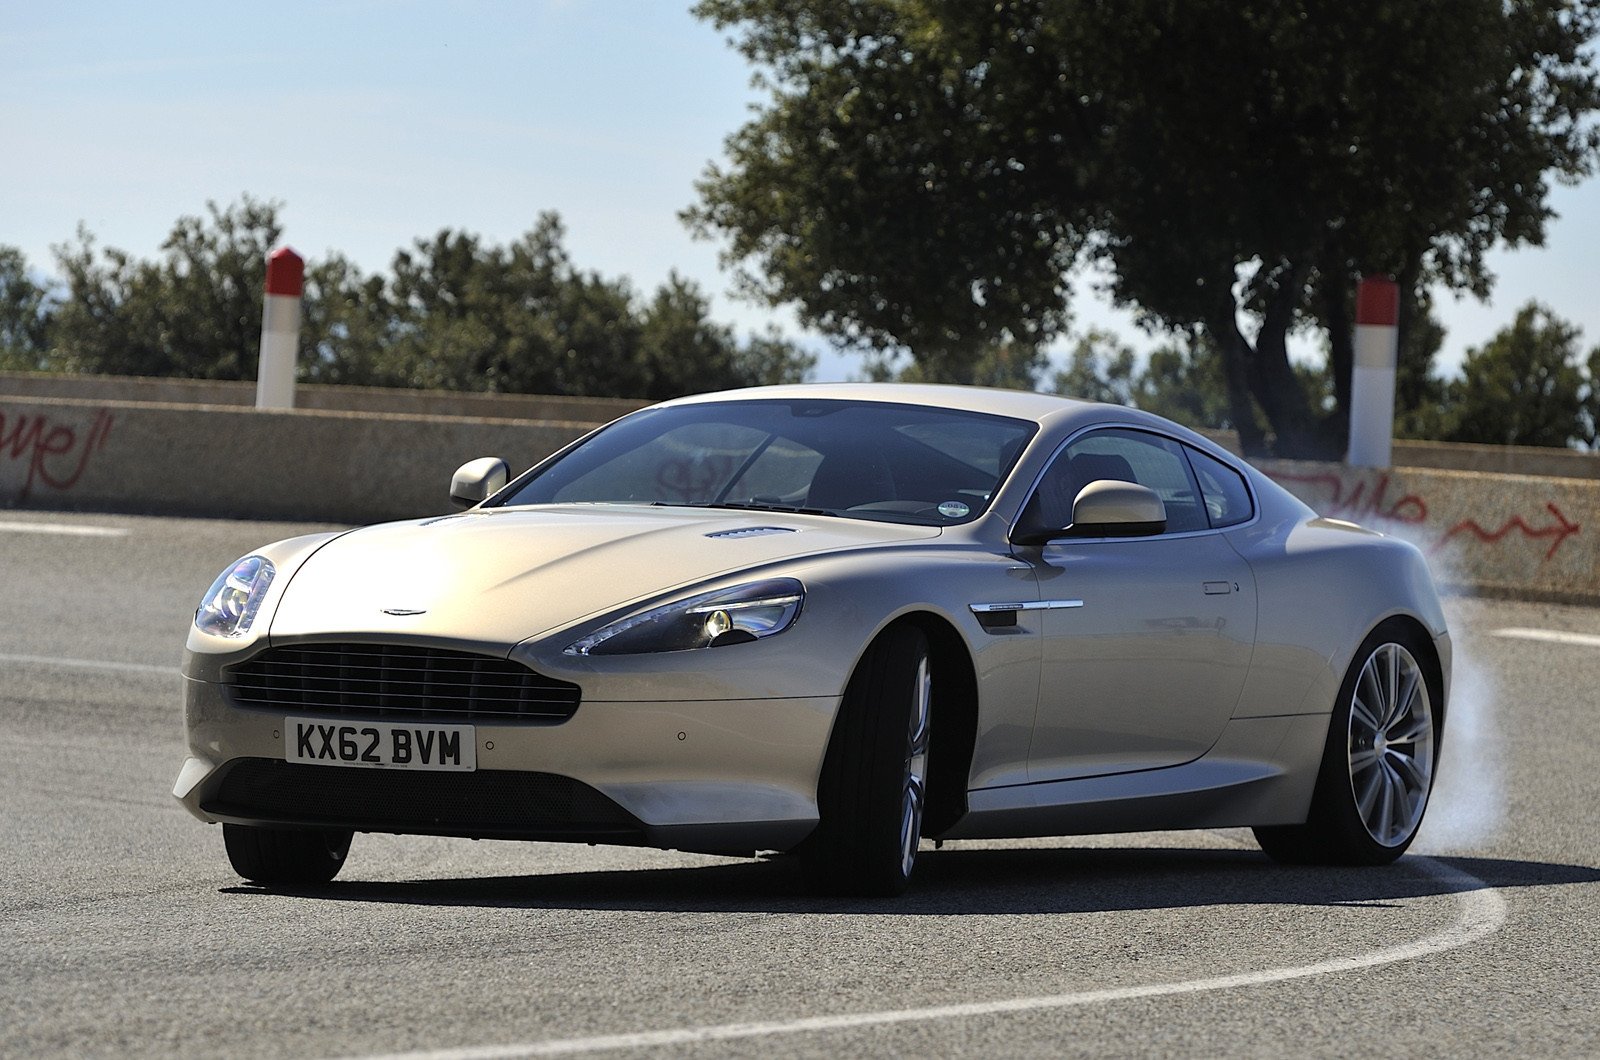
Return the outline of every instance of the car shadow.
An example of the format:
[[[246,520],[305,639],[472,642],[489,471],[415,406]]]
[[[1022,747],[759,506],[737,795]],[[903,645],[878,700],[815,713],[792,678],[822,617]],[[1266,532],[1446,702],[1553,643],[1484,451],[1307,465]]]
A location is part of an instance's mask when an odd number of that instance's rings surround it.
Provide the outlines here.
[[[679,912],[868,913],[906,916],[1013,915],[1160,910],[1204,906],[1380,906],[1405,899],[1454,893],[1464,888],[1422,870],[1410,856],[1383,868],[1338,868],[1277,865],[1257,851],[1174,848],[1034,848],[926,851],[919,855],[916,879],[906,894],[892,899],[841,898],[808,894],[796,858],[784,857],[691,867],[380,882],[349,881],[305,888],[242,886],[221,888],[227,894],[291,896],[314,900],[443,906]],[[1600,882],[1600,868],[1510,859],[1441,857],[1440,861],[1497,888],[1552,886]]]

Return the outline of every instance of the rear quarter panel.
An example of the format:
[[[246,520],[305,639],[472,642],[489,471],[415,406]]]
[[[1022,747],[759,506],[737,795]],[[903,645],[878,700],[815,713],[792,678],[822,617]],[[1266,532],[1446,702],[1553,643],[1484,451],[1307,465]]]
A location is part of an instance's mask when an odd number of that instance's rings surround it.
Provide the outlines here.
[[[1257,471],[1251,472],[1263,515],[1255,524],[1226,536],[1253,568],[1258,588],[1258,637],[1249,675],[1234,717],[1256,717],[1330,713],[1342,678],[1363,638],[1380,622],[1400,614],[1419,621],[1434,642],[1448,645],[1447,630],[1434,583],[1422,553],[1412,544],[1343,522],[1323,519]],[[1448,682],[1448,650],[1441,650],[1441,664]]]

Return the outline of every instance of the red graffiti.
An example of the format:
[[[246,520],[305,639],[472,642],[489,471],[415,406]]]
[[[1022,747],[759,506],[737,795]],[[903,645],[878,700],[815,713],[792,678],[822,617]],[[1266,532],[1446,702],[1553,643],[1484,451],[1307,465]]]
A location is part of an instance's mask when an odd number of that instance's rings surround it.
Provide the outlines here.
[[[1330,473],[1314,475],[1295,475],[1279,473],[1272,476],[1276,480],[1328,486],[1333,496],[1326,515],[1367,515],[1402,523],[1421,523],[1426,521],[1428,513],[1426,503],[1416,494],[1405,494],[1386,509],[1384,505],[1390,482],[1389,474],[1380,474],[1369,497],[1367,493],[1368,482],[1362,481],[1357,483],[1347,499],[1344,495],[1344,483],[1338,476]]]
[[[1429,515],[1426,501],[1414,494],[1407,494],[1390,504],[1386,503],[1390,477],[1380,473],[1374,482],[1358,481],[1346,495],[1345,480],[1336,474],[1326,472],[1313,475],[1273,474],[1275,480],[1325,488],[1331,495],[1330,503],[1318,507],[1324,514],[1412,524],[1423,524]],[[1514,529],[1531,539],[1553,538],[1543,560],[1549,561],[1567,538],[1580,533],[1581,525],[1571,521],[1551,502],[1544,506],[1556,519],[1556,524],[1536,529],[1520,516],[1514,516],[1492,533],[1472,519],[1464,520],[1449,529],[1428,548],[1429,555],[1439,552],[1454,536],[1467,532],[1486,544],[1496,544]]]
[[[8,433],[6,416],[0,412],[0,455],[13,460],[27,459],[29,468],[17,500],[27,500],[36,480],[55,489],[66,490],[76,485],[86,469],[92,454],[103,448],[115,417],[102,408],[97,413],[79,449],[78,433],[72,428],[61,424],[52,425],[47,417],[22,415],[12,418]],[[60,475],[52,472],[47,458],[64,456],[71,460],[74,448],[78,448],[75,465],[68,474]]]
[[[1486,543],[1496,543],[1514,529],[1532,539],[1553,537],[1554,539],[1544,557],[1548,562],[1567,538],[1581,532],[1581,524],[1570,522],[1552,502],[1544,505],[1557,521],[1555,525],[1535,529],[1519,516],[1513,516],[1494,532],[1489,532],[1474,520],[1464,520],[1447,531],[1431,551],[1438,551],[1451,537],[1467,531]]]

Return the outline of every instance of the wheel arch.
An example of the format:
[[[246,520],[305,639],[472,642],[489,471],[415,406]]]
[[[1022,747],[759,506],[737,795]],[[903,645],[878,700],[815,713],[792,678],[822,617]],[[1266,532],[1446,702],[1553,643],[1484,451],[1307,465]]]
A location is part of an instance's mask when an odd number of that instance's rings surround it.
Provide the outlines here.
[[[978,715],[978,694],[976,670],[970,649],[958,630],[945,617],[929,611],[914,611],[899,616],[878,633],[879,637],[897,626],[910,625],[920,629],[928,640],[933,671],[933,696],[930,704],[931,724],[928,783],[923,828],[925,835],[936,836],[950,829],[967,811],[967,785],[976,742]]]

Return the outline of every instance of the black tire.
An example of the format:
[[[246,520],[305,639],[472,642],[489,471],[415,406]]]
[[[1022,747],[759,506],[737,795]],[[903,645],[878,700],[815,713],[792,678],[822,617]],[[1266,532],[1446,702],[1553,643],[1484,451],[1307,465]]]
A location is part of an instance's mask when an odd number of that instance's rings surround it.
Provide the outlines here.
[[[240,876],[257,883],[275,885],[314,885],[330,882],[343,867],[354,833],[347,830],[290,829],[248,826],[226,823],[222,826],[229,861]]]
[[[1443,692],[1431,649],[1408,623],[1392,620],[1379,626],[1360,646],[1343,681],[1334,710],[1306,824],[1260,827],[1252,829],[1263,850],[1276,861],[1293,864],[1385,865],[1399,858],[1410,846],[1422,822],[1436,772],[1442,732]],[[1397,705],[1389,718],[1375,718],[1367,703],[1381,704],[1386,697]]]
[[[830,739],[818,786],[819,826],[799,851],[809,886],[820,893],[891,897],[905,891],[914,864],[925,805],[932,680],[928,640],[916,626],[902,625],[887,630],[868,649],[849,682]]]

